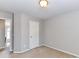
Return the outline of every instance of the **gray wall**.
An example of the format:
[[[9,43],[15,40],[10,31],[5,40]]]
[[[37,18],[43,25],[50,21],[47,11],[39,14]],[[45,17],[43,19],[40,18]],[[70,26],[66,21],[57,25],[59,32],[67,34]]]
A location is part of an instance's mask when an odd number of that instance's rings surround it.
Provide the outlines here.
[[[22,14],[21,21],[21,44],[22,52],[24,49],[24,51],[29,49],[29,23],[30,17],[24,14]]]
[[[14,51],[21,51],[21,18],[20,20],[21,16],[20,14],[14,14]]]
[[[21,13],[14,13],[14,52],[16,53],[20,53],[28,50],[29,48],[29,20],[32,20],[37,21],[37,18],[36,18],[29,16],[25,15],[27,14]]]
[[[0,11],[0,19],[6,19],[4,20],[9,19],[11,20],[12,18],[12,13],[8,12]]]
[[[44,20],[40,20],[39,23],[40,21],[39,28],[39,45],[42,46],[44,42]]]
[[[73,12],[60,15],[49,20],[45,21],[45,33],[44,31],[45,35],[44,33],[45,37],[45,44],[52,47],[66,51],[71,52],[71,53],[79,55],[79,11],[77,12]]]

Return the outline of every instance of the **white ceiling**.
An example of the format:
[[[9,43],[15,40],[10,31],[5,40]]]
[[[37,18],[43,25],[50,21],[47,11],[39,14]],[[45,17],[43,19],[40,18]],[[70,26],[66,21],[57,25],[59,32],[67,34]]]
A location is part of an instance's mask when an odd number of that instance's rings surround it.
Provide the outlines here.
[[[39,5],[39,0],[0,0],[0,10],[2,10],[12,12],[19,12],[17,11],[22,12],[28,14],[32,16],[42,18],[43,19],[50,18],[56,15],[68,12],[72,11],[79,10],[79,0],[48,0],[49,3],[47,8],[41,8]]]

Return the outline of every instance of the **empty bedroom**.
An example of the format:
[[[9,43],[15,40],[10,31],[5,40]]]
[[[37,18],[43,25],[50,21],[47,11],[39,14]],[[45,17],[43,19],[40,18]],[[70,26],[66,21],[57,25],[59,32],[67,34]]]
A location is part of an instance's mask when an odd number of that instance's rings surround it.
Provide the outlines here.
[[[0,0],[0,58],[78,58],[79,56],[79,0]]]

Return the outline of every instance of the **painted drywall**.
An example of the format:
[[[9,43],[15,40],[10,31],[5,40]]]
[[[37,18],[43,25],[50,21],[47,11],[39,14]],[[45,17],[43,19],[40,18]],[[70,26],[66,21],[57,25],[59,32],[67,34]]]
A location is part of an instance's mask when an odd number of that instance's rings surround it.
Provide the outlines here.
[[[44,19],[51,18],[55,15],[61,14],[61,13],[70,11],[73,10],[71,11],[75,10],[79,10],[79,0],[48,0],[48,4],[49,3],[47,7],[48,8],[41,8],[39,4],[39,1],[41,0],[7,0],[3,1],[5,0],[0,0],[0,10],[4,10],[13,12],[17,12],[18,11],[23,12],[32,16]]]
[[[0,19],[12,19],[12,13],[3,11],[0,11]]]
[[[14,16],[14,51],[21,51],[21,18],[20,20],[21,16],[20,14],[15,13]]]
[[[72,12],[60,15],[53,18],[49,20],[45,21],[45,29],[44,33],[45,37],[44,35],[44,41],[46,45],[59,49],[70,52],[74,54],[79,55],[79,45],[78,47],[79,43],[79,11],[75,11],[77,12]]]
[[[22,14],[21,21],[21,50],[23,51],[24,50],[28,50],[29,48],[29,24],[30,16],[25,15],[27,14]]]
[[[23,14],[19,13],[14,13],[14,52],[20,52],[26,50],[24,49],[28,49],[28,41],[29,43],[27,35],[28,33],[27,34],[28,30],[28,23],[27,25],[28,19],[25,19],[28,17]]]
[[[29,48],[29,20],[39,21],[36,19],[38,18],[36,18],[29,16],[25,15],[27,14],[21,13],[14,13],[14,52],[17,53],[23,52],[28,50]]]
[[[40,20],[39,23],[40,21],[39,26],[39,45],[42,46],[44,42],[44,20]]]

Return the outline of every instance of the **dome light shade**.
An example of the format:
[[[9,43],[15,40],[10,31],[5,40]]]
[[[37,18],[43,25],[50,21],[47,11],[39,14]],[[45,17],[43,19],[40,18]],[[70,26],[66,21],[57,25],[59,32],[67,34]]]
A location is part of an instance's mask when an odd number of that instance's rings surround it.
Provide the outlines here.
[[[40,0],[40,6],[43,7],[47,7],[48,5],[48,1],[46,0]]]

